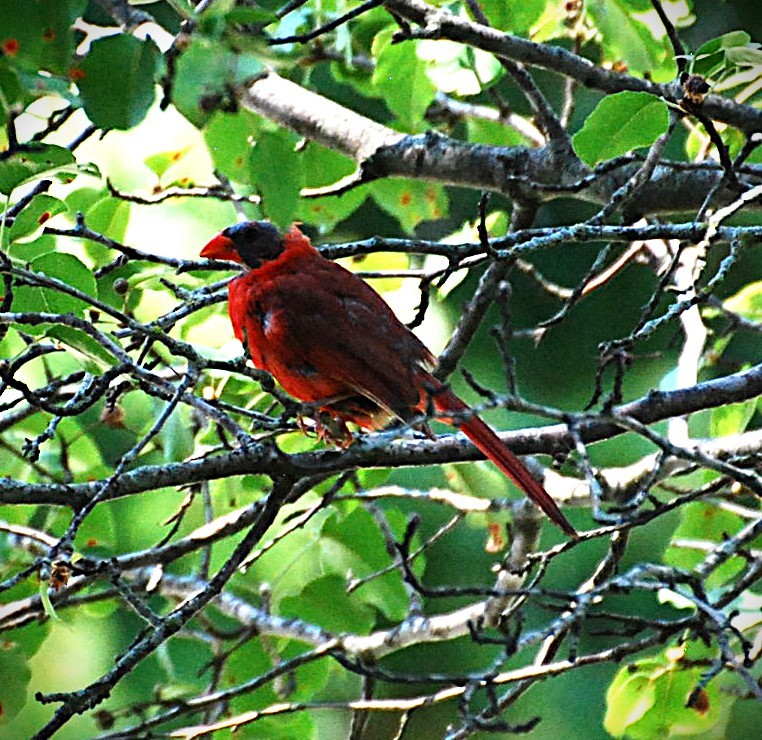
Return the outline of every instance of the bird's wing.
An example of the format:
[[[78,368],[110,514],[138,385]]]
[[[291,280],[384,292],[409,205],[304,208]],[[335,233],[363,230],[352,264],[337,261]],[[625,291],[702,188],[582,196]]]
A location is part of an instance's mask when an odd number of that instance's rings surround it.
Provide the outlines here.
[[[267,367],[290,393],[304,400],[360,394],[402,419],[409,419],[421,402],[424,382],[434,358],[421,342],[396,317],[380,296],[360,279],[340,266],[321,258],[292,273],[281,270],[273,276],[262,269],[250,275],[251,288],[246,300],[247,323],[258,336]]]

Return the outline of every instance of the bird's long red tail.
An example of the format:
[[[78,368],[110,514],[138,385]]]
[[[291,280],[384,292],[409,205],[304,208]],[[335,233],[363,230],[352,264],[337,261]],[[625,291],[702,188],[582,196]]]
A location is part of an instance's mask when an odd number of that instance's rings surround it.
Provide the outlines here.
[[[517,456],[512,453],[491,428],[483,421],[475,415],[463,421],[453,422],[474,444],[482,452],[507,476],[522,489],[529,498],[540,507],[551,520],[569,536],[577,538],[578,534],[560,510],[554,500],[545,490],[539,482],[535,480]],[[455,414],[460,415],[472,409],[449,389],[444,388],[433,393],[434,404],[438,412],[448,415]]]

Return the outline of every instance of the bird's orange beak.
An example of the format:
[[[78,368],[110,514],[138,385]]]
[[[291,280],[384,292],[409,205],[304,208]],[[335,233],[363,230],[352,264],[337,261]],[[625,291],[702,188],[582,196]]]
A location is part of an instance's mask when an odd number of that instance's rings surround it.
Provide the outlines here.
[[[241,262],[240,256],[232,240],[222,234],[218,234],[207,243],[200,252],[200,256],[206,258],[225,260],[229,260],[237,262]]]

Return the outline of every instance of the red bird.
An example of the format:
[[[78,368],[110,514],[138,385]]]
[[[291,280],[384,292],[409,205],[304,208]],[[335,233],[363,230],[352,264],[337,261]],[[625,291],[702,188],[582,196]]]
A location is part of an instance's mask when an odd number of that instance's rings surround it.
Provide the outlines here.
[[[528,495],[564,533],[575,538],[577,534],[550,496],[488,425],[472,413],[468,405],[432,374],[436,358],[396,316],[381,296],[355,274],[322,256],[295,225],[284,236],[269,222],[253,221],[232,225],[211,240],[201,251],[202,257],[230,260],[244,264],[250,269],[229,284],[229,313],[236,338],[247,343],[254,366],[271,373],[289,394],[302,401],[316,404],[323,415],[343,429],[347,420],[367,429],[379,429],[394,418],[409,423],[419,420],[431,404],[443,416],[443,420],[461,429],[473,443]]]

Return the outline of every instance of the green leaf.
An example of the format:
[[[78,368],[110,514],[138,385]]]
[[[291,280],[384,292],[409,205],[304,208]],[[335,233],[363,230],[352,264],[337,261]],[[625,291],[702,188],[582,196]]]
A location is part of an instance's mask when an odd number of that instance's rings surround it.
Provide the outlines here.
[[[36,71],[18,70],[18,80],[22,86],[24,94],[23,99],[30,101],[46,96],[57,97],[76,107],[81,107],[81,99],[72,90],[71,81],[68,76],[55,76],[44,71],[34,70]]]
[[[278,21],[278,15],[273,11],[258,7],[236,7],[224,14],[229,24],[256,24],[267,25]]]
[[[377,524],[366,510],[358,507],[344,517],[334,516],[327,519],[321,533],[322,556],[331,567],[331,571],[343,577],[349,572],[355,577],[360,578],[381,572],[389,564],[389,557]],[[371,578],[353,592],[355,598],[373,606],[390,620],[403,619],[409,607],[407,596],[399,574],[395,572]],[[406,518],[399,512],[391,508],[384,510],[387,522],[397,536],[401,537],[406,528]],[[419,573],[424,563],[417,559],[414,570]]]
[[[44,254],[56,251],[56,237],[48,234],[44,234],[31,241],[21,240],[23,241],[15,242],[9,247],[9,255],[16,261],[26,264],[31,262],[38,257]]]
[[[669,123],[669,114],[667,104],[660,99],[647,93],[627,91],[608,96],[602,99],[586,120],[582,128],[573,138],[574,149],[580,158],[590,166],[623,154],[633,149],[650,145],[667,130]]]
[[[248,154],[251,147],[249,140],[255,131],[252,121],[252,115],[246,111],[242,110],[235,113],[216,112],[203,130],[204,137],[216,169],[235,182],[244,182],[248,180]]]
[[[164,424],[159,435],[159,439],[163,449],[165,462],[182,461],[193,453],[194,441],[189,408],[181,406],[174,410]],[[157,409],[157,417],[161,410]]]
[[[8,59],[14,67],[21,67],[30,70],[37,68],[42,64],[43,44],[43,22],[38,5],[32,2],[19,3],[15,0],[0,0],[0,48],[3,52],[3,56]]]
[[[691,61],[690,68],[692,73],[701,75],[705,77],[711,77],[721,72],[725,64],[725,51],[738,47],[743,47],[750,43],[751,38],[746,31],[732,31],[709,40],[700,46],[690,57]]]
[[[652,9],[650,3],[637,0],[587,0],[584,7],[599,31],[606,60],[611,62],[624,61],[630,70],[641,74],[647,72],[653,76],[667,62],[673,71],[675,66],[671,60],[667,61],[667,54],[665,46],[661,40],[654,37],[654,32],[644,23],[636,17],[635,13]]]
[[[422,41],[417,48],[417,56],[426,63],[426,73],[434,85],[440,90],[446,93],[452,93],[463,96],[477,94],[502,74],[502,66],[494,55],[453,42],[442,40],[435,41]]]
[[[76,164],[74,156],[68,149],[54,145],[41,145],[33,144],[24,146],[9,156],[0,159],[0,193],[8,195],[17,187],[29,181],[45,177],[52,177],[66,168],[68,172],[72,166]]]
[[[266,681],[253,690],[233,696],[229,703],[228,712],[234,715],[268,707],[286,699],[292,702],[308,702],[315,698],[331,677],[336,680],[336,673],[331,671],[330,661],[322,660],[308,662],[297,667],[287,675],[273,681]],[[305,645],[301,642],[280,640],[274,645],[266,638],[262,640],[253,640],[248,643],[245,650],[233,650],[225,661],[222,685],[232,685],[240,683],[242,677],[251,677],[263,674],[272,668],[274,657],[285,662],[304,653]],[[319,737],[313,725],[313,718],[309,712],[296,712],[292,714],[280,713],[270,718],[259,719],[255,724],[239,728],[235,734],[240,740],[258,738],[273,740],[315,739]]]
[[[49,588],[47,582],[41,581],[39,585],[39,589],[38,594],[39,594],[44,613],[49,620],[60,621],[60,617],[57,613],[50,599]]]
[[[294,531],[257,559],[249,572],[253,584],[269,583],[272,590],[272,603],[277,609],[280,603],[293,597],[296,601],[286,601],[290,608],[297,608],[298,598],[310,584],[326,577],[337,578],[343,593],[340,603],[353,611],[352,619],[360,619],[365,625],[368,614],[380,612],[390,620],[403,619],[409,607],[405,589],[398,571],[382,572],[390,562],[383,538],[369,513],[362,508],[357,507],[344,516],[326,511],[313,516],[307,524]],[[406,522],[405,516],[393,509],[386,509],[386,517],[396,536],[401,537],[405,530]],[[271,529],[274,533],[307,504],[296,507],[285,507],[279,515],[279,523]],[[350,593],[346,593],[348,578],[364,578],[376,574]],[[423,559],[415,559],[414,571],[420,573],[425,564]],[[328,612],[319,621],[326,625],[334,616]],[[315,609],[320,598],[311,592]]]
[[[708,135],[704,126],[698,122],[691,129],[685,144],[685,151],[689,159],[693,160],[707,155],[707,149]],[[735,158],[742,149],[746,142],[746,138],[743,133],[733,128],[728,127],[718,132],[721,139],[727,147],[731,159]],[[711,150],[712,154],[716,152],[716,148],[712,145]]]
[[[510,484],[507,478],[493,466],[483,462],[465,465],[460,464],[444,465],[444,471],[447,477],[449,487],[458,492],[482,499],[503,497],[509,489]]]
[[[694,53],[694,59],[699,59],[702,57],[708,56],[722,50],[745,45],[750,43],[751,39],[750,35],[746,31],[740,30],[728,32],[703,43]]]
[[[173,90],[173,101],[178,110],[192,123],[199,127],[205,124],[216,110],[229,108],[235,105],[229,91],[230,86],[237,84],[260,73],[263,68],[262,62],[253,55],[235,53],[219,41],[195,36],[190,45],[183,53],[177,61]]]
[[[367,190],[361,187],[352,189],[338,196],[327,196],[315,198],[300,198],[297,207],[297,218],[317,226],[324,232],[330,231],[335,225],[349,216],[364,202],[367,196]],[[310,142],[301,155],[301,164],[304,175],[304,187],[309,188],[323,187],[336,183],[355,171],[356,165],[352,160],[315,142]]]
[[[620,669],[607,693],[607,709],[603,726],[614,737],[626,737],[634,740],[696,735],[722,737],[735,698],[720,689],[716,680],[702,689],[693,706],[687,706],[687,701],[700,681],[707,662],[713,657],[711,650],[699,643],[687,643],[679,647],[668,648],[661,655],[624,666]]]
[[[94,276],[89,268],[73,255],[58,253],[46,253],[32,261],[30,266],[32,270],[59,280],[83,293],[93,297],[97,295]],[[70,313],[82,316],[88,304],[78,298],[52,288],[30,287],[20,287],[14,294],[14,309],[18,311],[37,311],[61,314]]]
[[[5,117],[7,114],[10,106],[20,101],[28,92],[28,86],[22,86],[20,77],[22,72],[13,68],[8,62],[7,57],[0,57],[0,109]]]
[[[762,321],[762,281],[756,281],[746,285],[734,295],[730,297],[723,302],[723,307],[728,310],[746,319],[756,322]]]
[[[376,97],[380,94],[373,83],[372,71],[375,71],[375,65],[372,70],[349,65],[349,63],[333,62],[330,66],[331,73],[334,79],[341,84],[350,86],[354,94],[369,97]]]
[[[293,220],[302,184],[302,169],[299,156],[296,152],[294,141],[291,135],[282,131],[261,133],[249,157],[249,166],[253,186],[261,196],[261,209],[269,219],[282,228],[288,227]]]
[[[345,579],[337,575],[329,575],[317,579],[308,584],[298,596],[283,598],[279,611],[282,616],[292,616],[317,624],[326,629],[337,632],[365,633],[371,629],[375,620],[375,612],[360,599],[347,594]]]
[[[565,9],[565,4],[558,2],[547,2],[543,11],[537,19],[533,21],[530,29],[529,34],[533,41],[537,43],[541,43],[549,41],[553,39],[562,38],[570,36],[570,30],[567,23],[568,15]]]
[[[391,44],[393,30],[388,28],[378,34],[373,42],[372,51],[377,62],[373,77],[374,87],[383,98],[387,106],[407,129],[416,130],[423,119],[426,111],[436,95],[436,87],[427,74],[427,64],[417,56],[416,43]]]
[[[86,114],[95,126],[106,129],[128,129],[134,127],[144,119],[156,96],[155,80],[159,64],[160,54],[152,40],[142,41],[132,36],[116,35],[94,41],[90,51],[79,67],[83,76],[78,83]]]
[[[418,224],[425,220],[432,220],[440,218],[448,212],[448,200],[447,195],[443,187],[433,183],[415,180],[386,179],[376,182],[371,192],[373,198],[380,207],[396,218],[407,232],[411,233]]]
[[[144,160],[147,167],[152,171],[160,178],[173,166],[178,162],[181,161],[191,148],[189,145],[182,149],[157,153],[149,156]]]
[[[671,544],[664,553],[665,564],[691,571],[704,561],[707,553],[703,547],[691,547],[685,543],[706,543],[711,546],[736,533],[744,523],[737,514],[703,502],[694,502],[680,508],[680,523],[672,536],[672,541],[679,544]],[[735,576],[745,566],[741,556],[728,559],[712,572],[704,584],[706,589],[710,591],[722,585]]]
[[[78,34],[73,27],[74,22],[80,17],[87,4],[87,0],[38,0],[37,4],[40,10],[42,25],[40,29],[42,33],[42,60],[43,68],[57,74],[66,74],[72,62],[75,50],[79,42]]]
[[[66,205],[68,210],[74,213],[78,212],[87,213],[93,205],[107,195],[107,189],[100,187],[81,186],[75,189],[70,189],[65,198]]]
[[[27,663],[27,658],[20,646],[12,637],[0,643],[0,673],[3,677],[2,695],[0,699],[0,705],[2,709],[0,713],[0,726],[9,722],[16,716],[27,703],[27,691],[31,677],[31,671]]]
[[[46,335],[57,339],[92,362],[87,364],[88,371],[96,373],[105,368],[111,367],[117,364],[117,359],[104,347],[86,332],[77,328],[64,325],[54,325],[47,330]]]
[[[539,19],[548,4],[546,0],[522,0],[522,2],[506,2],[506,0],[482,0],[480,4],[494,28],[514,34],[525,34],[533,23]]]
[[[733,64],[740,66],[762,66],[762,49],[758,43],[754,43],[743,46],[732,47],[726,50],[725,56],[727,60]]]
[[[268,583],[272,590],[272,604],[277,605],[283,597],[298,595],[307,584],[330,571],[330,563],[326,563],[320,555],[321,551],[320,529],[324,520],[329,516],[329,512],[319,512],[316,516],[312,517],[307,525],[292,533],[258,558],[248,572],[248,576],[254,584]],[[282,508],[272,532],[277,533],[285,524],[287,517],[301,511],[303,507],[286,506]]]
[[[615,737],[623,737],[629,726],[640,719],[653,707],[655,700],[655,690],[648,676],[648,664],[644,661],[639,664],[624,666],[618,673],[608,690],[606,695],[607,709],[604,721],[604,728]]]
[[[710,437],[715,438],[739,434],[745,431],[756,410],[757,404],[757,399],[751,399],[745,402],[729,404],[712,409],[710,420]]]
[[[497,121],[468,117],[465,122],[469,142],[497,146],[518,146],[527,144],[527,139],[513,127]]]
[[[45,224],[51,217],[68,210],[65,202],[46,193],[42,193],[34,197],[19,214],[14,221],[10,231],[10,242],[31,241],[39,236]]]
[[[87,222],[90,228],[104,234],[117,241],[122,241],[125,237],[132,205],[126,201],[108,196],[99,200],[86,212]],[[98,246],[99,252],[104,248]]]

